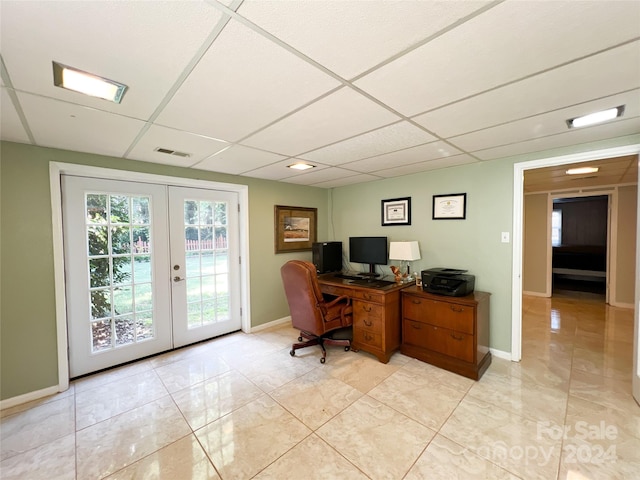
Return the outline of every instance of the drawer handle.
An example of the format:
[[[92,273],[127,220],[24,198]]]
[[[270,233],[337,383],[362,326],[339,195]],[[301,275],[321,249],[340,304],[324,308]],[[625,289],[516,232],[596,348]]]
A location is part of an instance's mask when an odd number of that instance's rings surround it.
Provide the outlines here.
[[[362,306],[364,307],[362,307],[364,311],[368,312],[368,313],[372,311],[372,307]]]
[[[371,335],[367,333],[365,333],[364,336],[365,340],[369,341],[373,340],[374,337]]]
[[[462,307],[456,307],[452,305],[450,308],[452,311],[457,312],[459,313],[464,311],[464,308]]]
[[[366,326],[371,327],[373,324],[374,323],[368,320],[364,319],[363,322]]]
[[[464,339],[464,336],[460,335],[461,336],[458,336],[452,333],[451,336],[454,340],[461,341]]]
[[[412,303],[416,305],[420,305],[422,302],[420,300],[416,300],[414,299],[413,298]]]
[[[421,329],[421,326],[420,325],[415,323],[411,323],[412,328],[417,329]]]
[[[368,300],[372,300],[370,299],[372,298],[370,294],[365,293],[364,295],[363,293],[363,297]]]

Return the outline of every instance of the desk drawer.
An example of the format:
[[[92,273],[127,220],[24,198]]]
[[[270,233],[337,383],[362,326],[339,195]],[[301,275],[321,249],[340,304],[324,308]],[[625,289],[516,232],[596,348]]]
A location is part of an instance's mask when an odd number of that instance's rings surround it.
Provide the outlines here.
[[[384,303],[384,298],[383,294],[373,292],[364,290],[353,290],[351,294],[354,299],[359,299],[380,304]]]
[[[363,345],[367,345],[378,349],[382,348],[382,335],[370,330],[354,328],[353,333],[354,344],[355,343]]]
[[[339,296],[345,295],[351,297],[352,295],[352,290],[350,289],[338,286],[323,284],[321,287],[321,291],[325,294]]]
[[[383,306],[357,300],[353,300],[352,304],[353,306],[354,318],[360,318],[365,319],[374,320],[378,322],[383,318],[384,310]]]
[[[402,310],[404,319],[405,318],[473,335],[474,333],[474,309],[472,306],[428,299],[410,295],[405,295],[403,298]]]
[[[409,344],[444,354],[465,361],[470,362],[474,362],[474,337],[461,332],[407,319],[403,319],[403,342]]]

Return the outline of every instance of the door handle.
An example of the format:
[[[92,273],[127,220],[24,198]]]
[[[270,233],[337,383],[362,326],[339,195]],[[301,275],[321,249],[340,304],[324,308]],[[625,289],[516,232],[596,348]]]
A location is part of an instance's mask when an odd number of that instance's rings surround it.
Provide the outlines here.
[[[178,276],[174,276],[176,277],[173,277],[173,281],[176,282],[184,281],[185,279]]]

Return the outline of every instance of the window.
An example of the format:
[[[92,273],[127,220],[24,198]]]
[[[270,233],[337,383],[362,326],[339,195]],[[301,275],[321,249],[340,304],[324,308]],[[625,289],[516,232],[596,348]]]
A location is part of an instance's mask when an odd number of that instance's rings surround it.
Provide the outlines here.
[[[554,209],[552,212],[552,225],[551,236],[552,246],[557,246],[561,245],[562,241],[562,210],[558,209]]]

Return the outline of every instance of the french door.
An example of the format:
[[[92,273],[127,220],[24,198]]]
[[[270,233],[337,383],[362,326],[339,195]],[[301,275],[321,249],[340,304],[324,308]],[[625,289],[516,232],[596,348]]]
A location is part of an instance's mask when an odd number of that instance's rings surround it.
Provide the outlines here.
[[[70,377],[74,377],[123,363],[235,330],[240,329],[237,193],[72,176],[62,176],[64,237]]]

